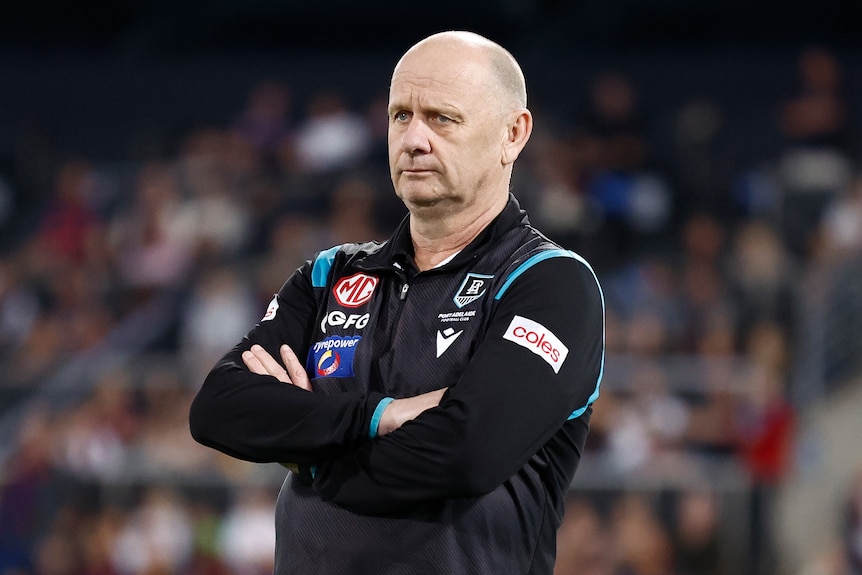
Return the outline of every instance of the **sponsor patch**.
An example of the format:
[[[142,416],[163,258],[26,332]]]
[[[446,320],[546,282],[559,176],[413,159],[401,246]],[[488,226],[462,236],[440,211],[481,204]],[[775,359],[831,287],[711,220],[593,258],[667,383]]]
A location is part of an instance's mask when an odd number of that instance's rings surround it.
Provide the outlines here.
[[[342,306],[351,308],[360,306],[368,302],[371,298],[379,278],[362,273],[358,273],[348,277],[340,279],[333,288],[333,294],[337,302]]]
[[[354,375],[353,366],[353,360],[356,348],[362,337],[358,336],[347,337],[331,336],[312,345],[309,351],[306,369],[315,377],[349,377]]]
[[[515,315],[509,325],[503,337],[529,350],[543,359],[551,366],[555,373],[558,373],[567,356],[569,350],[555,335],[542,324],[521,316]]]
[[[275,295],[269,304],[267,309],[261,321],[265,321],[272,320],[276,315],[279,306],[278,301],[278,297]]]
[[[326,315],[321,322],[321,332],[325,333],[328,326],[335,327],[339,327],[346,330],[352,327],[356,329],[363,329],[367,324],[370,318],[370,313],[360,314],[347,314],[338,310],[333,310]]]
[[[467,305],[480,298],[486,293],[489,282],[493,277],[493,275],[476,274],[471,272],[465,278],[453,299],[454,302],[458,308],[462,308]]]

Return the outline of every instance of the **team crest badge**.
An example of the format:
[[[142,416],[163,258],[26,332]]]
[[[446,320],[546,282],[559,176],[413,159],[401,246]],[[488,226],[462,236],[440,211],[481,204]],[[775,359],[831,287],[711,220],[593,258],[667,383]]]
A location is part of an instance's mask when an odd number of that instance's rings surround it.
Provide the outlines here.
[[[483,296],[487,290],[490,280],[495,276],[491,275],[476,274],[471,272],[465,278],[453,299],[454,302],[458,308],[462,308]]]

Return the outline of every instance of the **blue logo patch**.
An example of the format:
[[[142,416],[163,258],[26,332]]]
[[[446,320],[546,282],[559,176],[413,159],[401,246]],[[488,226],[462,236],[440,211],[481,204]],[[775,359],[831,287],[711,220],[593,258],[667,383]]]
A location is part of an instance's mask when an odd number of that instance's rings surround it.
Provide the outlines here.
[[[314,377],[350,377],[354,375],[353,366],[353,360],[356,347],[363,336],[342,337],[338,336],[330,336],[323,340],[315,343],[310,348],[306,367],[308,372]]]

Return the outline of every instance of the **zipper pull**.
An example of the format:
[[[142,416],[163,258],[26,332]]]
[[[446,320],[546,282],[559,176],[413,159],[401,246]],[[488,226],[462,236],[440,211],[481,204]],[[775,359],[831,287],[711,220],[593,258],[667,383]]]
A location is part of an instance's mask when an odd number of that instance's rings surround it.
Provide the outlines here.
[[[409,284],[405,283],[402,288],[401,290],[399,299],[402,301],[406,299],[407,292],[409,288]]]

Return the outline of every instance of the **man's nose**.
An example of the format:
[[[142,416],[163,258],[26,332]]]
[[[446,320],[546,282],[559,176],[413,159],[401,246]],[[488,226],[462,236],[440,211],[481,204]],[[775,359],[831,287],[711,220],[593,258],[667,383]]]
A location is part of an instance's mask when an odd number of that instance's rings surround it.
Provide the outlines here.
[[[427,153],[431,151],[430,138],[430,127],[421,119],[414,116],[409,123],[402,135],[401,142],[402,149],[406,152],[412,155],[419,153]]]

